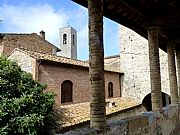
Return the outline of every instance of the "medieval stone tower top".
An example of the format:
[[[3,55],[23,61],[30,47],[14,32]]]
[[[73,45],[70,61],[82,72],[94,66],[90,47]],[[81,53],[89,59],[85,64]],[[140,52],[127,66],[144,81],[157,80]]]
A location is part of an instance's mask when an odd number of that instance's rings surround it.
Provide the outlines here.
[[[77,59],[77,31],[71,27],[69,25],[68,27],[60,28],[59,31],[60,41],[60,45],[61,53],[60,51],[59,55],[62,56],[73,59]]]

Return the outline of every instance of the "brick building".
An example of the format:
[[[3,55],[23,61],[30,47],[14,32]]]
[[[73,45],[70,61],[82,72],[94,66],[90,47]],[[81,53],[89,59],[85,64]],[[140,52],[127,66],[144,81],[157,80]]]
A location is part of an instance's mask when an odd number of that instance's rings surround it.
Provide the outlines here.
[[[89,101],[90,97],[89,82],[89,73],[88,69],[89,66],[87,62],[77,60],[77,33],[73,28],[68,26],[59,30],[60,32],[59,36],[60,40],[60,49],[49,42],[45,38],[45,32],[43,31],[40,32],[40,36],[34,33],[30,34],[22,34],[0,33],[0,54],[7,56],[11,59],[15,60],[20,66],[23,70],[28,72],[32,74],[34,79],[47,84],[47,91],[53,90],[57,94],[56,101],[57,105],[64,104],[69,104],[74,103],[85,102]],[[119,55],[111,57],[105,58],[106,67],[105,68],[106,92],[106,97],[121,97],[121,74],[119,71]],[[113,64],[111,63],[113,58]]]
[[[39,36],[35,33],[29,34],[20,34],[0,33],[0,54],[6,55],[10,59],[15,60],[22,69],[23,70],[32,74],[33,78],[43,83],[47,83],[47,87],[46,91],[52,91],[56,93],[56,104],[59,111],[60,122],[60,129],[64,128],[84,122],[88,121],[90,112],[89,106],[90,96],[91,92],[89,88],[89,66],[88,61],[81,61],[77,60],[77,34],[75,30],[71,27],[65,27],[64,29],[60,29],[60,35],[59,33],[60,43],[60,49],[52,44],[45,40],[45,32],[41,31]],[[107,115],[129,108],[136,106],[140,107],[138,103],[133,100],[121,97],[121,78],[123,74],[120,71],[120,55],[115,55],[113,56],[107,57],[104,59],[105,67],[105,90],[107,105]],[[116,108],[113,107],[116,106]]]
[[[121,43],[120,56],[113,56],[105,58],[105,62],[106,68],[113,69],[117,72],[121,71],[124,73],[118,81],[122,84],[121,86],[121,92],[117,95],[125,97],[129,97],[134,99],[140,103],[150,101],[150,75],[149,62],[148,45],[147,40],[142,37],[133,31],[125,27],[121,26],[120,29],[120,38]],[[8,56],[10,55],[15,48],[21,48],[22,50],[26,50],[38,52],[44,55],[46,55],[43,53],[64,56],[56,58],[66,59],[62,57],[64,57],[73,59],[77,62],[74,63],[79,63],[79,60],[76,61],[77,55],[77,35],[76,31],[71,27],[60,28],[60,35],[59,33],[60,43],[60,49],[45,40],[45,34],[42,30],[40,33],[40,36],[34,33],[32,34],[0,34],[0,52]],[[69,73],[73,73],[70,78],[75,78],[79,77],[79,79],[84,81],[83,77],[86,76],[86,81],[80,89],[79,87],[79,93],[75,92],[76,97],[82,97],[82,102],[88,101],[88,98],[83,96],[81,92],[82,89],[88,89],[88,72],[84,71],[89,69],[87,64],[86,68],[66,63],[64,67],[70,70],[66,70],[67,75],[64,75],[70,77]],[[164,106],[169,104],[169,97],[170,93],[169,86],[169,81],[167,63],[167,54],[161,50],[160,51],[161,78],[163,97]],[[24,70],[32,73],[34,77],[38,76],[37,80],[41,80],[44,82],[48,81],[46,76],[43,76],[39,73],[35,73],[40,69],[32,68],[32,64],[38,64],[36,59],[30,61],[30,59],[26,59],[24,62],[22,59],[19,63]],[[60,91],[60,85],[54,86],[52,84],[47,87]],[[77,99],[73,99],[74,103],[81,102]],[[53,70],[58,70],[54,68],[60,64],[54,64]],[[79,72],[81,73],[86,72],[82,75],[77,73]],[[59,97],[58,99],[58,103],[61,103]],[[58,74],[52,73],[55,77]],[[73,72],[77,72],[75,77]],[[50,66],[45,66],[46,68],[50,68]],[[58,73],[60,75],[60,67]],[[62,83],[62,80],[58,82],[58,83]],[[73,87],[77,85],[73,83]],[[66,74],[63,71],[61,74]],[[28,55],[23,57],[29,57]],[[54,62],[48,62],[51,64]],[[59,93],[56,95],[60,96]],[[57,53],[57,51],[61,51]],[[41,66],[38,68],[42,68]],[[73,69],[71,72],[71,68]],[[69,80],[68,78],[65,80]]]
[[[47,84],[47,91],[54,91],[56,94],[56,104],[58,105],[63,104],[67,104],[85,102],[89,101],[90,97],[89,82],[89,66],[87,62],[76,60],[70,59],[65,57],[48,54],[33,51],[18,49],[14,49],[14,50],[9,57],[11,59],[16,60],[23,70],[29,72],[33,75],[33,78],[39,81]],[[118,56],[110,57],[105,59],[106,63],[107,63],[105,67],[105,86],[106,96],[107,98],[111,98],[120,97],[121,95],[121,75],[122,75],[119,70],[119,65],[118,67],[115,63],[119,63],[119,56],[117,55]],[[112,58],[117,60],[113,62],[116,66],[116,67],[107,62]]]
[[[34,79],[47,84],[47,91],[54,91],[56,94],[56,104],[61,108],[63,116],[62,127],[73,125],[89,120],[89,102],[91,92],[89,88],[89,68],[88,61],[81,61],[77,60],[77,39],[76,30],[70,31],[74,28],[66,27],[65,30],[61,29],[61,34],[59,35],[61,44],[60,49],[45,40],[45,33],[42,31],[40,35],[34,34],[1,34],[1,52],[7,55],[11,59],[16,60],[23,70],[32,74]],[[121,46],[120,55],[109,56],[104,59],[105,67],[105,94],[107,103],[115,103],[116,108],[110,107],[106,107],[107,113],[109,109],[108,115],[115,112],[120,112],[122,109],[129,108],[143,104],[147,110],[151,110],[150,93],[149,59],[147,41],[136,33],[130,30],[125,27],[121,26]],[[170,94],[167,71],[167,57],[166,53],[160,50],[162,80],[163,86],[162,85],[163,99],[163,106],[169,105],[169,94]],[[74,108],[78,109],[74,113]],[[79,116],[79,112],[84,115]],[[61,50],[61,52],[56,53],[56,52]],[[134,114],[134,109],[131,113]],[[73,118],[74,124],[72,121]]]
[[[30,34],[26,34],[8,33],[0,33],[0,54],[5,54],[3,55],[9,56],[14,49],[17,48],[25,48],[29,50],[32,50],[45,53],[51,54],[55,54],[60,51],[60,49],[52,44],[46,40],[45,39],[45,32],[41,31],[39,36],[35,33]]]

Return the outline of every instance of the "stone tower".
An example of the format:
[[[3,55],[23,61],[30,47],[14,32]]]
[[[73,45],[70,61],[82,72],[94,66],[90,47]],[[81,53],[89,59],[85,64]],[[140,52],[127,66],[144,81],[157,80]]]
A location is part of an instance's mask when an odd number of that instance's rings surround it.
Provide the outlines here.
[[[122,91],[122,95],[126,97],[130,97],[135,99],[142,103],[142,101],[146,95],[150,93],[151,92],[150,77],[149,55],[148,41],[144,38],[132,30],[128,28],[121,25],[120,28],[120,68],[123,73],[124,73],[122,87],[123,85]],[[168,78],[169,80],[168,74],[167,53],[160,49],[159,50],[160,61],[161,75],[161,80],[162,92],[166,93],[166,94],[170,95],[170,92]]]
[[[77,59],[77,31],[71,27],[69,25],[68,27],[64,27],[59,29],[60,42],[60,46],[61,52],[59,52],[59,55],[65,57],[73,59]]]

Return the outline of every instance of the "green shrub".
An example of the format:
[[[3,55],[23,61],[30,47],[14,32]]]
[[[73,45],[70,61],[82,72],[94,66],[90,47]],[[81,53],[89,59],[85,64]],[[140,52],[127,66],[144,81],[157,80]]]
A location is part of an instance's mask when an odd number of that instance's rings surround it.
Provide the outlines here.
[[[52,109],[54,102],[54,93],[44,92],[46,85],[40,83],[32,79],[32,78],[31,74],[25,72],[21,70],[21,69],[16,63],[6,59],[7,58],[1,57],[0,58],[0,134],[3,135],[12,135],[16,134],[21,135],[33,135],[40,134],[41,130],[46,127],[46,123],[47,119],[51,119],[51,115]]]

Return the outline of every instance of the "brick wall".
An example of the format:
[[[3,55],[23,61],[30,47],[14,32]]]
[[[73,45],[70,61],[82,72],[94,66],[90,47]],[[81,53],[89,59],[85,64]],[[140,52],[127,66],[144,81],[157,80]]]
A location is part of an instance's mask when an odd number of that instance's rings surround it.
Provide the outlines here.
[[[2,39],[4,41],[2,42],[4,47],[3,52],[5,54],[8,56],[12,51],[13,49],[18,47],[19,49],[20,47],[25,48],[31,50],[33,50],[41,52],[48,53],[52,54],[53,53],[55,49],[58,49],[52,45],[52,44],[47,41],[43,39],[39,36],[37,34],[33,33],[34,34],[5,34]]]
[[[105,72],[105,93],[107,98],[108,96],[108,83],[111,82],[113,83],[113,97],[120,97],[121,93],[120,89],[121,91],[120,83],[121,85],[120,79],[121,75],[118,73],[109,72]]]
[[[39,81],[46,83],[47,83],[48,87],[47,89],[48,91],[50,90],[54,91],[57,95],[56,100],[56,102],[59,106],[61,103],[61,83],[62,85],[63,81],[68,80],[72,81],[73,85],[73,103],[84,102],[89,101],[90,97],[89,82],[89,75],[88,68],[81,67],[64,64],[49,62],[42,61],[39,68],[39,73],[38,75]],[[108,90],[108,84],[109,82],[113,82],[114,92],[114,97],[116,97],[120,96],[120,88],[119,77],[119,73],[109,72],[105,72],[105,84],[106,96],[107,98]]]

